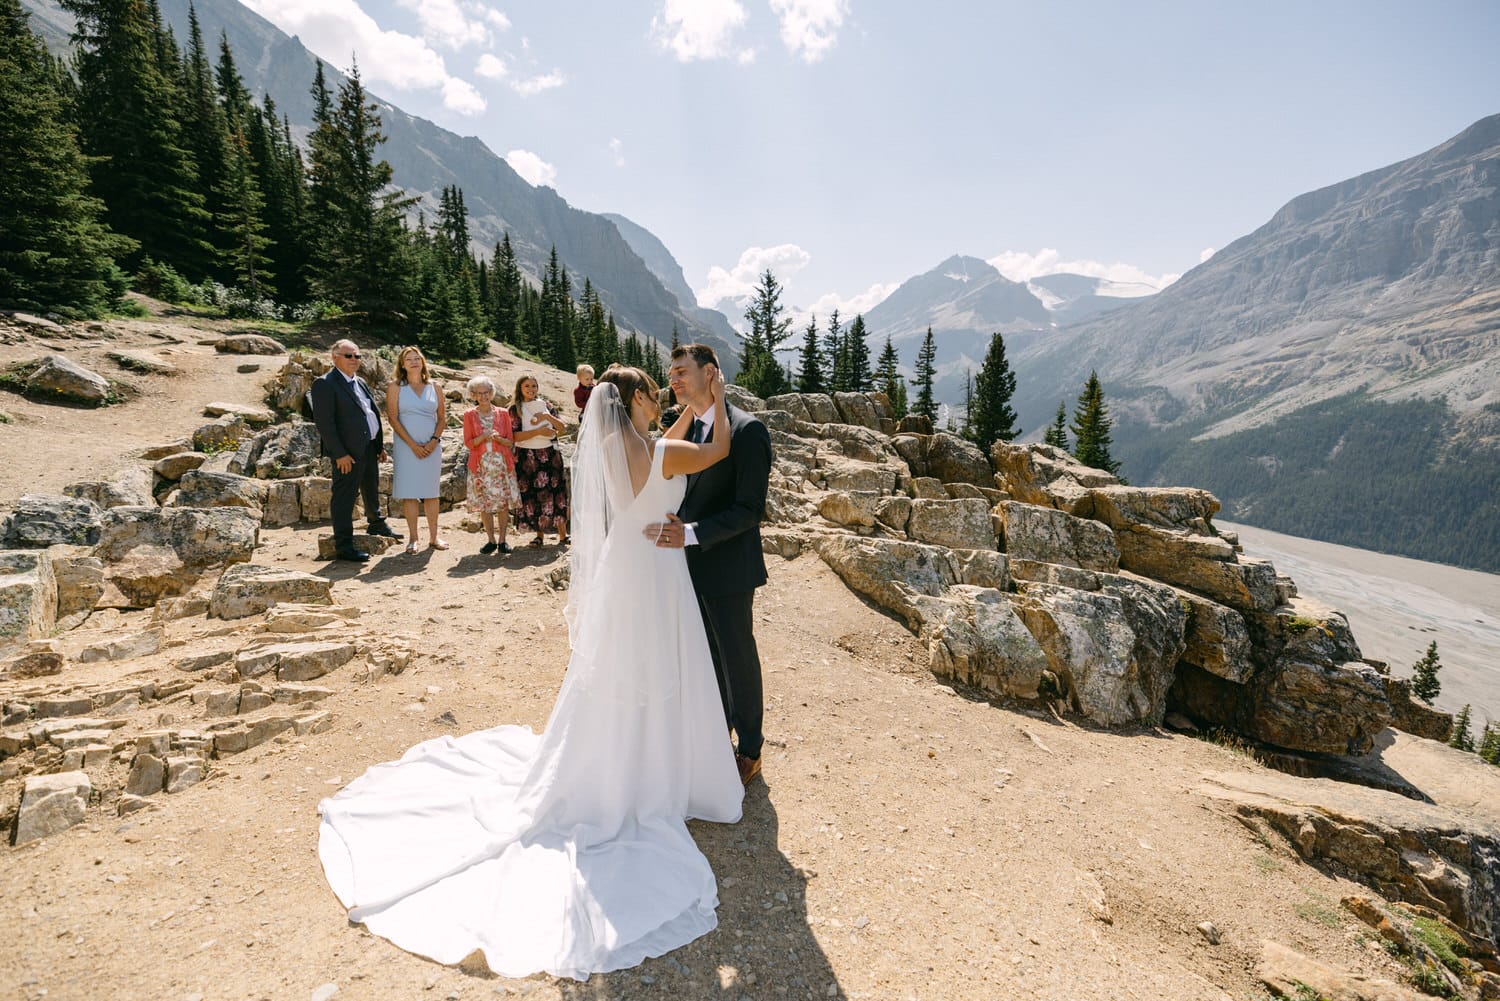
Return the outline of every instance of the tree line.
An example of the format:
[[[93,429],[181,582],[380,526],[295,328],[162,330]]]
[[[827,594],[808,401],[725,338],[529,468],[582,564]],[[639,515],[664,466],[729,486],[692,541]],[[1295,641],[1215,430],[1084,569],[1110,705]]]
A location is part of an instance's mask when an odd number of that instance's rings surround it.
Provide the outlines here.
[[[869,332],[862,314],[844,326],[837,309],[831,313],[821,334],[815,314],[809,319],[794,361],[777,359],[793,335],[792,322],[781,302],[782,286],[769,268],[762,273],[744,314],[747,326],[737,383],[763,399],[783,393],[881,392],[887,397],[898,421],[909,413],[925,417],[936,427],[939,412],[933,389],[937,375],[935,339],[929,326],[915,358],[913,385],[909,388],[900,370],[900,361],[889,334],[873,368],[868,342]],[[1011,404],[1017,388],[1016,376],[1007,359],[1003,335],[997,332],[991,336],[986,355],[977,372],[967,373],[961,424],[948,428],[978,446],[987,454],[996,440],[1012,441],[1023,433]],[[1084,464],[1118,475],[1120,466],[1110,453],[1112,421],[1097,372],[1091,372],[1069,424],[1065,402],[1060,402],[1055,422],[1045,432],[1044,443],[1069,451],[1069,431],[1073,437],[1072,454]]]
[[[445,188],[431,223],[414,198],[392,184],[392,168],[377,153],[385,138],[378,109],[363,87],[357,64],[336,92],[329,88],[321,61],[310,84],[315,120],[304,149],[269,95],[256,103],[243,83],[225,35],[212,59],[192,7],[185,46],[163,22],[156,0],[61,0],[78,21],[70,59],[55,59],[32,31],[18,0],[0,0],[0,143],[10,152],[0,160],[0,307],[84,317],[126,308],[123,295],[130,287],[173,302],[211,305],[234,315],[301,321],[326,319],[381,338],[419,344],[435,357],[460,358],[480,354],[492,336],[559,368],[625,361],[662,374],[661,347],[632,332],[623,338],[587,277],[580,291],[553,249],[539,287],[523,278],[507,232],[487,262],[472,253],[462,190]]]

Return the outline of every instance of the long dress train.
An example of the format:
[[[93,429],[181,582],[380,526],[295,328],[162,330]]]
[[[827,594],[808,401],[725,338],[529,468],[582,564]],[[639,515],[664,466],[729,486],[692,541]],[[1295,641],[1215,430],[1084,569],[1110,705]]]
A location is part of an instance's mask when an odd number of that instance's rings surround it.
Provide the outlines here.
[[[629,505],[613,513],[611,530],[597,556],[594,595],[578,624],[568,671],[543,734],[515,725],[422,742],[397,761],[374,766],[323,804],[319,852],[329,883],[353,920],[409,951],[451,964],[481,948],[492,971],[515,978],[539,971],[576,978],[628,967],[687,943],[716,926],[715,876],[687,830],[686,818],[732,823],[740,818],[743,793],[727,737],[710,655],[683,552],[654,546],[640,530],[680,504],[686,478],[663,478],[658,444],[647,483]]]

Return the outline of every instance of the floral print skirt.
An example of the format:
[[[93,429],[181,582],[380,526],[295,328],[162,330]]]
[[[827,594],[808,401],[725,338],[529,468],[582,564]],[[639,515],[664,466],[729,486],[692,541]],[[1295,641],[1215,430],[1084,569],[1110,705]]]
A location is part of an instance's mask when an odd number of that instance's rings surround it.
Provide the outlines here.
[[[516,528],[521,531],[554,532],[560,534],[567,530],[568,499],[563,458],[561,453],[554,445],[546,448],[517,448],[516,476],[520,490],[520,503],[512,512]]]
[[[496,513],[503,510],[515,510],[521,505],[521,496],[516,477],[502,455],[496,452],[488,452],[481,456],[480,469],[469,477],[467,507],[471,513]]]

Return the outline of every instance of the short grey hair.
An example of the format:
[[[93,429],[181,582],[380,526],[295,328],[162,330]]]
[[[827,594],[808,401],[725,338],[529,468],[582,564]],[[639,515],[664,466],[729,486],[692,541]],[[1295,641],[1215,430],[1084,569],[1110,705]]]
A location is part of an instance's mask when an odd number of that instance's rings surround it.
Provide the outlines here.
[[[471,397],[477,389],[486,388],[490,391],[492,395],[497,391],[495,385],[490,377],[483,375],[477,375],[468,380],[466,387]]]
[[[342,349],[352,349],[356,351],[360,350],[358,345],[350,339],[340,339],[331,346],[330,351],[333,354],[337,354]]]

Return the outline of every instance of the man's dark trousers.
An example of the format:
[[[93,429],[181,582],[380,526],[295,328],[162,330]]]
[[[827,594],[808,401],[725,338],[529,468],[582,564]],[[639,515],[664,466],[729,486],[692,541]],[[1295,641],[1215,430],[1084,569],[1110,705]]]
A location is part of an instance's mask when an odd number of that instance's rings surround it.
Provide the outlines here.
[[[737,753],[750,758],[759,758],[763,741],[763,709],[762,672],[753,630],[753,590],[719,595],[700,595],[698,601],[706,631],[726,719],[735,730],[738,741]]]
[[[354,465],[348,474],[341,473],[335,463],[332,475],[330,514],[336,548],[341,552],[353,550],[353,509],[356,498],[362,497],[366,516],[370,524],[377,525],[384,519],[380,510],[378,457],[382,442],[370,440],[362,455],[354,455]]]

